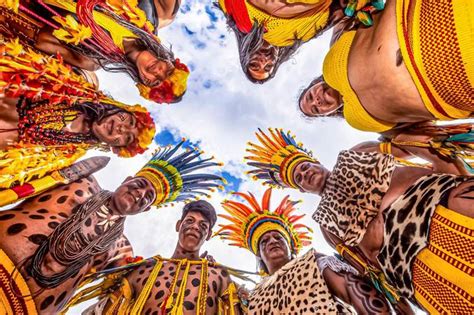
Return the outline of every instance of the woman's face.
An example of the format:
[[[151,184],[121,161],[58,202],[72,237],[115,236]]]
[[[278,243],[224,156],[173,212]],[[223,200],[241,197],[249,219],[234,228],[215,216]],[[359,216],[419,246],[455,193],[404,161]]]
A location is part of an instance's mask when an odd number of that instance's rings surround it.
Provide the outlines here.
[[[139,132],[135,116],[127,112],[119,112],[103,118],[100,122],[96,121],[92,123],[92,132],[97,139],[101,142],[103,142],[113,147],[125,147],[134,142],[138,136]]]
[[[295,168],[293,175],[293,179],[301,191],[310,193],[321,194],[324,188],[327,179],[330,173],[325,167],[318,163],[307,161],[305,161],[298,164]]]
[[[171,62],[163,60],[158,58],[150,52],[146,50],[139,52],[136,60],[136,64],[139,74],[140,78],[144,85],[151,87],[158,85],[165,80],[173,73],[174,67]]]
[[[290,250],[289,246],[286,240],[280,232],[274,230],[266,232],[260,239],[259,242],[259,255],[263,262],[269,269],[273,266],[285,264],[287,262],[291,259]]]
[[[340,94],[335,90],[327,85],[327,84],[323,81],[317,83],[308,89],[301,98],[299,105],[300,109],[306,116],[311,117],[324,116],[330,114],[336,110],[341,106]]]
[[[275,68],[276,60],[278,56],[278,49],[265,41],[261,48],[257,51],[252,56],[247,67],[248,72],[252,78],[259,81],[267,79],[271,74]]]

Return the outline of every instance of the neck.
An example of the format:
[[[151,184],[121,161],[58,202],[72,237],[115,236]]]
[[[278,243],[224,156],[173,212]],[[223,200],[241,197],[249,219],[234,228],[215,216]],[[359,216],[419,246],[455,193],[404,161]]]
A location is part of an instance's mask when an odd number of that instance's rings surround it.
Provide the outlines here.
[[[200,259],[199,252],[199,250],[193,251],[187,251],[184,249],[178,244],[172,256],[172,258],[177,259],[181,259],[198,260]]]
[[[131,39],[124,39],[123,43],[125,54],[127,58],[128,59],[133,62],[135,62],[137,58],[140,53],[140,51],[138,51],[137,47],[135,44],[135,40]]]
[[[282,267],[288,263],[291,259],[288,258],[290,257],[285,257],[285,258],[278,261],[273,262],[273,264],[267,266],[267,268],[269,272],[270,275],[272,275],[276,272]]]

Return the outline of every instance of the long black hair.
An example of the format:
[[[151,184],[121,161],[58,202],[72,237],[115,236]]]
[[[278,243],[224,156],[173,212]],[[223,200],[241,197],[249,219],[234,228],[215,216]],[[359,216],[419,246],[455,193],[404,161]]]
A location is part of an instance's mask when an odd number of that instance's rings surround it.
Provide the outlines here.
[[[234,32],[236,36],[241,67],[248,80],[254,83],[262,84],[273,78],[281,64],[289,60],[301,45],[301,41],[295,39],[293,45],[282,47],[275,47],[278,49],[278,53],[273,70],[266,79],[258,80],[252,77],[248,71],[248,66],[253,55],[262,47],[265,42],[263,38],[264,32],[264,25],[259,25],[258,21],[254,21],[252,28],[249,33],[244,33],[239,30],[234,19],[229,15],[225,14],[227,24],[230,30]]]
[[[158,59],[174,64],[175,60],[171,47],[167,48],[160,43],[154,35],[141,29],[112,12],[104,8],[96,7],[96,10],[109,16],[114,19],[117,23],[126,28],[136,36],[134,44],[138,51],[149,51]],[[111,60],[111,57],[101,51],[91,49],[82,45],[77,45],[68,44],[69,48],[74,51],[89,58],[96,60],[105,71],[114,72],[122,72],[127,73],[136,83],[143,83],[140,78],[138,70],[135,63],[132,61],[124,54],[120,56],[114,56],[114,60]]]
[[[267,78],[263,80],[258,80],[252,77],[248,71],[248,65],[253,55],[261,48],[264,43],[263,35],[265,34],[264,25],[261,25],[254,19],[252,28],[249,33],[244,33],[239,30],[234,19],[229,15],[224,13],[228,27],[235,33],[237,41],[240,63],[243,71],[247,78],[253,83],[262,84],[271,79],[275,76],[277,71],[281,64],[289,60],[296,52],[303,42],[295,37],[293,45],[280,47],[273,46],[278,49],[278,56],[273,70]],[[328,21],[327,25],[322,28],[312,39],[316,38],[334,25],[334,21]],[[329,8],[329,16],[332,16],[335,10],[339,8],[339,4],[334,1]],[[222,9],[217,2],[213,4],[221,10]]]

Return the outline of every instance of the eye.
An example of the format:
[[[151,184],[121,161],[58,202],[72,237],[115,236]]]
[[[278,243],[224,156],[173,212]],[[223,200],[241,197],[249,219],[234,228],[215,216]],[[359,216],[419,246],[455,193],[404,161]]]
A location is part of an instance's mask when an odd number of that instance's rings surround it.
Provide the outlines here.
[[[299,174],[298,174],[295,179],[296,179],[296,182],[299,183],[301,182],[302,178],[303,177]]]
[[[318,108],[316,107],[318,106],[313,105],[311,108],[311,113],[314,114],[318,114],[319,112]]]
[[[301,168],[302,171],[306,171],[309,167],[308,163],[304,163]]]

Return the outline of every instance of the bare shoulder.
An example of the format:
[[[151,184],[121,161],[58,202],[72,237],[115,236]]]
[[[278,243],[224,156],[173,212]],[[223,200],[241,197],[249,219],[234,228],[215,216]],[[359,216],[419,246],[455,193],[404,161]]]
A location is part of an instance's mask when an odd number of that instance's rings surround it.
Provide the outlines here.
[[[461,214],[469,217],[474,218],[474,176],[468,180],[462,183],[455,188],[450,191],[448,199],[448,208]]]
[[[351,148],[350,150],[360,152],[379,152],[379,142],[375,141],[367,141],[358,144]]]
[[[34,197],[29,198],[23,201],[18,207],[29,210],[39,208],[46,208],[56,213],[64,213],[63,217],[69,216],[74,207],[85,202],[88,199],[98,192],[99,192],[100,188],[98,184],[92,176],[88,176],[90,177],[82,179],[67,185],[62,185],[46,191]]]

